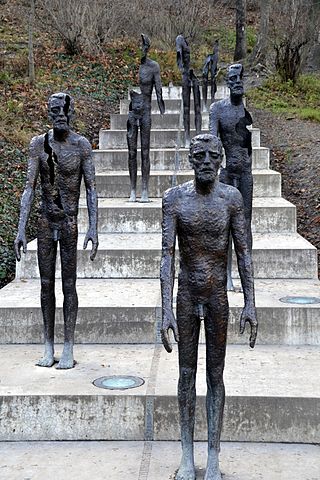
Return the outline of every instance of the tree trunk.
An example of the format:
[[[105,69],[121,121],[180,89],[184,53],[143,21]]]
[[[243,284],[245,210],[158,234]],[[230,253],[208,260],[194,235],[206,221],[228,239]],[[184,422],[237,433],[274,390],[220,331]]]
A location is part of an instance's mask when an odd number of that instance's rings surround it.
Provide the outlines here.
[[[236,0],[236,44],[234,56],[234,60],[237,61],[245,58],[247,52],[246,29],[246,0]]]
[[[34,26],[35,10],[35,0],[30,0],[30,5],[29,24],[28,28],[29,32],[28,51],[29,74],[29,82],[31,85],[34,84],[35,80],[34,56],[33,49],[33,30]]]
[[[271,0],[260,0],[260,30],[258,36],[257,42],[253,51],[251,58],[251,60],[254,64],[259,63],[265,65],[266,61],[268,45],[269,22],[271,7]]]

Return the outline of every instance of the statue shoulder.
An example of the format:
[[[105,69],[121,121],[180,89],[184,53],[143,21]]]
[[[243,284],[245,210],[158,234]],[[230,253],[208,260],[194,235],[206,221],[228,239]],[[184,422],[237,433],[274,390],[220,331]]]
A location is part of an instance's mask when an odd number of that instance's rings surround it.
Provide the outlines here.
[[[236,210],[244,208],[243,207],[243,199],[241,194],[239,190],[235,187],[219,182],[221,192],[223,197],[225,197],[232,208]]]
[[[160,72],[160,67],[158,63],[154,60],[148,59],[149,60],[148,64],[152,67],[154,71]]]
[[[194,183],[192,179],[191,181],[187,182],[184,183],[168,189],[164,192],[163,198],[163,202],[166,203],[172,203],[184,198],[184,197],[190,193],[194,186]]]
[[[46,134],[43,134],[32,137],[32,138],[29,145],[29,150],[31,155],[35,155],[43,151],[44,147],[44,143]]]

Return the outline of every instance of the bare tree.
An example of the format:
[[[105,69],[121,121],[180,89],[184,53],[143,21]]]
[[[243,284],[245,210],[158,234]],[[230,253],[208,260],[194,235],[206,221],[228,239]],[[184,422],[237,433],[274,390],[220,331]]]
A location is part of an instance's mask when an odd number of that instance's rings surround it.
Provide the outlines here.
[[[252,53],[251,58],[251,63],[259,63],[266,64],[266,59],[269,43],[269,23],[271,7],[271,0],[260,0],[260,28],[256,44]]]
[[[245,58],[247,52],[246,29],[246,18],[247,0],[236,0],[236,44],[234,56],[234,60],[237,61]]]
[[[30,6],[29,23],[28,28],[29,32],[28,47],[28,54],[29,76],[29,81],[31,85],[34,84],[35,80],[34,54],[33,49],[33,31],[34,27],[35,11],[35,0],[30,0]]]
[[[273,36],[273,43],[276,54],[275,61],[275,67],[280,76],[283,81],[291,80],[295,83],[300,73],[308,48],[313,42],[319,26],[319,14],[316,3],[312,0],[286,0],[285,2],[280,0],[273,0],[272,20]]]

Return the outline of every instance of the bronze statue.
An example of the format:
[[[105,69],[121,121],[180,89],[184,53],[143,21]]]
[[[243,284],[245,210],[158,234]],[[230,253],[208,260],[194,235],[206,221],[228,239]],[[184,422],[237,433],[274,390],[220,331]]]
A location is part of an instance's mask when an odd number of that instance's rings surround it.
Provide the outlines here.
[[[150,46],[150,39],[145,34],[141,35],[142,41],[141,48],[142,52],[141,63],[139,70],[139,81],[141,94],[131,91],[130,94],[131,100],[129,110],[127,125],[127,140],[129,155],[128,161],[131,187],[130,197],[129,201],[136,202],[137,162],[137,144],[138,130],[140,125],[141,153],[141,161],[142,183],[141,202],[149,202],[148,189],[150,170],[150,142],[151,120],[151,106],[153,86],[155,89],[160,113],[164,115],[165,109],[165,105],[162,96],[162,89],[159,64],[147,57]]]
[[[220,181],[236,187],[241,193],[243,198],[249,249],[252,250],[252,233],[251,229],[252,211],[253,184],[252,167],[252,148],[251,133],[246,127],[252,124],[251,116],[244,106],[243,101],[244,90],[243,83],[243,66],[240,64],[234,64],[228,67],[227,78],[227,84],[230,90],[230,98],[221,100],[211,104],[210,111],[210,124],[209,128],[212,135],[219,135],[221,139],[225,152],[226,160],[226,168],[221,170]],[[232,245],[230,240],[229,252],[228,273],[228,290],[234,290],[231,274],[232,252]]]
[[[166,191],[163,198],[161,281],[162,303],[162,342],[168,353],[173,350],[168,336],[171,328],[178,343],[179,361],[179,372],[178,395],[181,429],[182,461],[175,480],[195,480],[195,471],[193,449],[193,442],[196,396],[195,384],[196,380],[198,342],[201,319],[204,321],[206,336],[207,404],[208,434],[208,458],[205,480],[221,480],[219,465],[219,450],[225,395],[223,375],[227,335],[228,312],[227,285],[227,263],[229,236],[231,231],[235,246],[245,302],[240,321],[240,333],[244,333],[246,322],[251,326],[250,347],[254,348],[257,332],[257,321],[255,308],[253,274],[251,253],[248,247],[242,196],[236,188],[219,182],[218,173],[222,159],[222,145],[217,137],[207,134],[194,137],[191,142],[189,158],[195,174],[194,180],[172,188]],[[173,312],[173,290],[175,275],[175,255],[176,235],[178,237],[180,260],[177,301],[177,320]]]
[[[217,84],[216,79],[218,68],[219,43],[220,41],[216,40],[213,47],[213,53],[208,55],[205,60],[203,67],[202,77],[203,79],[202,89],[203,97],[203,110],[207,113],[207,94],[209,79],[209,73],[210,75],[210,80],[211,102],[215,101],[214,100],[216,91],[217,91]]]
[[[26,184],[22,197],[18,232],[15,242],[15,255],[19,262],[21,258],[20,249],[26,254],[27,246],[25,231],[30,212],[36,185],[39,175],[41,184],[41,213],[38,226],[37,247],[41,284],[41,303],[44,325],[45,348],[44,355],[38,362],[39,366],[50,367],[55,363],[54,354],[55,298],[54,288],[55,284],[55,270],[58,241],[60,245],[62,286],[64,297],[63,309],[64,321],[64,348],[57,369],[68,369],[74,367],[73,349],[75,328],[78,306],[76,287],[77,243],[78,235],[77,220],[81,181],[83,176],[86,190],[89,219],[89,228],[85,238],[83,249],[87,247],[88,241],[92,242],[91,260],[94,260],[98,247],[97,224],[97,197],[95,185],[95,173],[91,146],[85,138],[72,131],[70,125],[74,112],[74,100],[69,94],[57,93],[49,97],[48,108],[49,117],[53,124],[53,129],[45,134],[34,137],[31,141]]]
[[[182,74],[182,89],[183,111],[183,117],[185,137],[185,147],[189,149],[190,143],[190,106],[191,88],[193,92],[194,101],[195,123],[196,135],[200,134],[202,121],[201,114],[201,107],[200,88],[198,79],[190,67],[190,48],[186,40],[182,35],[178,35],[176,39],[177,65]]]

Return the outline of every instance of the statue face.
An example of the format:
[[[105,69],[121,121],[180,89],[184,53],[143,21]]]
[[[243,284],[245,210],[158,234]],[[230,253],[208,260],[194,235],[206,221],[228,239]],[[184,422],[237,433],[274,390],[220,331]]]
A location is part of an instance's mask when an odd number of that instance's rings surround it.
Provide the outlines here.
[[[70,107],[70,98],[68,95],[54,96],[54,95],[50,97],[48,105],[48,110],[49,118],[52,122],[54,130],[61,132],[66,132],[70,130],[70,121],[72,117],[72,113]]]
[[[221,148],[219,146],[218,142],[212,141],[200,141],[195,142],[192,147],[192,151],[190,154],[190,162],[195,173],[196,182],[203,184],[209,184],[214,182],[217,176],[222,160]]]
[[[242,65],[239,64],[229,68],[227,79],[227,84],[229,88],[232,95],[243,95],[244,93],[243,78],[243,70]]]
[[[141,41],[140,48],[142,53],[142,57],[146,57],[150,47],[150,40],[143,34],[141,34]]]

